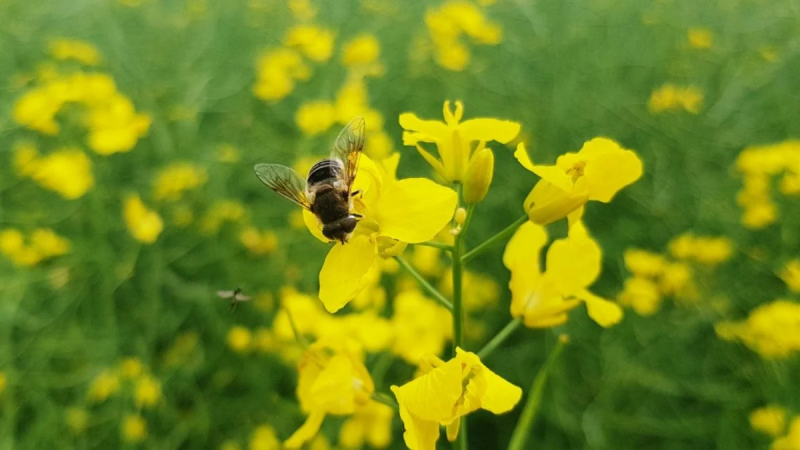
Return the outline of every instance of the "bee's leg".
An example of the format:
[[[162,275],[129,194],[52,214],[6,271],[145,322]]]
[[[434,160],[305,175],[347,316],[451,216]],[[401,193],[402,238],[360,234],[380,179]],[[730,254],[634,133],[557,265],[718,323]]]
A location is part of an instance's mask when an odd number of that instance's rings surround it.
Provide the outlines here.
[[[362,193],[362,192],[360,189],[355,191],[349,194],[351,198],[356,196]]]
[[[351,215],[359,219],[363,218],[363,215],[355,213],[351,213]]]

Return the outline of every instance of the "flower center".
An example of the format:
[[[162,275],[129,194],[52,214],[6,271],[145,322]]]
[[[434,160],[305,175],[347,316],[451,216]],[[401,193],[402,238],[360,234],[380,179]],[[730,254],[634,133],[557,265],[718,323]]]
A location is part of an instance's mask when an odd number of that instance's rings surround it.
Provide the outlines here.
[[[571,168],[567,171],[567,175],[571,175],[573,183],[578,179],[584,175],[584,170],[586,162],[582,161],[577,163]]]

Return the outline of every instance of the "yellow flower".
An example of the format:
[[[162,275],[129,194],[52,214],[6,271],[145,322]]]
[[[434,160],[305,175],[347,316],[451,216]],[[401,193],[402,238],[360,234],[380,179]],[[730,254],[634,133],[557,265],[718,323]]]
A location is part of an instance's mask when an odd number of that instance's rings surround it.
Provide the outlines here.
[[[124,218],[128,229],[131,235],[137,240],[143,243],[150,244],[156,241],[163,229],[163,220],[156,212],[147,208],[138,195],[131,195],[126,199],[124,207]]]
[[[789,431],[787,435],[773,441],[771,448],[771,450],[797,450],[800,446],[800,416],[796,416],[791,422],[789,426]]]
[[[272,231],[267,230],[261,231],[254,227],[249,227],[240,232],[240,241],[251,254],[256,255],[265,255],[271,253],[276,249],[278,242],[277,235]]]
[[[687,33],[688,42],[691,47],[697,49],[710,49],[713,45],[713,35],[710,29],[704,28],[690,28]]]
[[[415,146],[426,161],[442,176],[449,182],[460,182],[464,180],[470,164],[474,161],[473,154],[477,154],[484,148],[486,143],[493,140],[505,144],[516,138],[521,126],[515,122],[489,118],[472,119],[461,122],[463,114],[463,104],[459,101],[455,102],[455,110],[451,110],[450,102],[446,101],[443,108],[444,122],[419,119],[414,113],[404,113],[399,116],[399,123],[404,128],[403,139],[404,145]],[[435,157],[419,144],[428,142],[436,143],[439,158]]]
[[[645,277],[654,277],[660,275],[664,268],[666,262],[661,255],[638,249],[627,249],[624,254],[624,262],[629,271],[635,275]]]
[[[89,400],[98,403],[105,401],[109,397],[118,391],[120,386],[119,377],[116,373],[106,370],[97,375],[91,383],[89,388],[88,395]]]
[[[289,0],[288,5],[290,9],[296,18],[301,21],[309,21],[313,20],[317,13],[317,8],[313,6],[310,0]]]
[[[70,242],[66,239],[58,235],[52,229],[46,229],[40,228],[33,231],[30,237],[31,243],[31,248],[40,255],[42,259],[46,259],[68,253],[70,249]]]
[[[227,163],[236,163],[240,161],[240,153],[238,149],[230,144],[224,144],[219,146],[216,156],[216,160],[220,162]]]
[[[690,295],[694,289],[692,278],[692,272],[689,266],[684,263],[667,263],[664,268],[659,281],[659,287],[664,295],[672,295],[685,297]]]
[[[53,40],[49,43],[49,52],[52,57],[57,60],[74,60],[80,62],[81,64],[90,66],[97,65],[101,59],[100,54],[96,48],[91,44],[87,42],[79,40],[61,38]]]
[[[7,378],[5,374],[6,373],[0,372],[0,396],[4,392],[7,384]]]
[[[92,106],[87,121],[89,132],[88,142],[90,147],[97,153],[103,155],[108,155],[120,152],[128,152],[135,146],[139,138],[143,136],[148,132],[152,119],[149,115],[137,113],[131,100],[124,96],[117,94],[109,98],[105,103]]]
[[[774,438],[779,437],[785,430],[787,418],[787,414],[785,409],[777,405],[769,405],[752,411],[749,417],[750,424],[753,429],[766,434]]]
[[[366,143],[367,149],[369,147],[372,134],[380,130],[383,126],[383,117],[379,112],[369,107],[368,100],[368,92],[362,76],[351,76],[347,80],[337,92],[335,100],[336,120],[341,124],[347,124],[353,117],[360,116],[364,117],[366,125],[366,130],[369,136]]]
[[[392,139],[386,132],[379,130],[380,131],[371,132],[366,139],[364,153],[374,160],[381,160],[393,154],[394,150],[394,144]]]
[[[303,61],[301,55],[292,49],[282,48],[264,52],[259,58],[256,64],[257,68],[257,82],[253,89],[253,94],[265,101],[275,101],[287,97],[294,89],[296,80],[308,80],[311,75],[311,70]]]
[[[142,362],[138,358],[132,357],[124,358],[120,364],[120,372],[123,378],[130,379],[134,379],[139,377],[143,372],[144,368]]]
[[[739,322],[722,322],[715,327],[718,336],[727,340],[737,340],[742,342],[765,359],[770,360],[785,358],[789,357],[800,350],[800,304],[787,300],[777,300],[771,303],[761,305],[753,310],[745,321]]]
[[[197,333],[193,332],[187,332],[178,336],[170,347],[165,352],[163,356],[163,361],[166,366],[171,367],[186,365],[197,349],[199,339]]]
[[[56,192],[64,198],[72,200],[82,197],[94,184],[91,161],[84,152],[76,148],[63,148],[53,152],[46,156],[34,160],[26,167],[31,168],[30,177],[38,184],[44,188]]]
[[[346,66],[361,66],[370,64],[376,62],[380,55],[380,44],[378,40],[374,35],[369,34],[365,34],[356,37],[344,45],[343,50],[342,63]]]
[[[789,290],[794,293],[800,293],[800,259],[795,259],[786,263],[779,274],[780,278],[785,282]]]
[[[183,195],[186,191],[194,189],[204,184],[207,180],[208,176],[205,170],[189,163],[182,162],[171,164],[171,165],[159,171],[154,182],[153,195],[154,200],[161,201],[163,200],[172,201],[180,200]]]
[[[351,417],[344,422],[339,433],[339,446],[346,448],[362,448],[366,442],[371,448],[386,448],[391,444],[392,432],[392,420],[394,415],[394,411],[390,406],[375,402],[371,402],[365,407],[359,410]]]
[[[17,123],[33,130],[49,135],[55,135],[60,131],[60,127],[55,120],[55,116],[63,106],[64,100],[62,96],[55,95],[47,86],[40,86],[27,91],[14,103],[12,114],[13,120]]]
[[[35,172],[38,159],[38,151],[35,145],[29,142],[22,141],[14,144],[13,149],[13,165],[17,175],[23,177],[30,177]]]
[[[512,317],[521,317],[527,327],[541,328],[561,325],[567,321],[567,312],[578,305],[582,301],[586,303],[589,316],[602,327],[609,327],[622,320],[622,310],[617,304],[597,296],[587,289],[600,274],[602,256],[600,247],[588,234],[580,221],[571,227],[567,238],[554,241],[546,253],[546,270],[542,272],[539,261],[541,251],[547,243],[548,235],[544,227],[526,221],[515,233],[507,245],[503,257],[503,263],[512,272],[509,287],[512,293],[511,310]]]
[[[415,246],[412,251],[411,262],[418,272],[428,277],[437,277],[442,274],[444,267],[441,258],[442,251],[438,248],[425,246]]]
[[[693,234],[689,233],[684,233],[670,240],[668,244],[668,250],[673,257],[683,260],[695,258],[695,238]]]
[[[337,316],[323,315],[314,331],[318,338],[323,340],[341,337],[346,337],[357,343],[367,352],[375,353],[389,348],[394,338],[393,329],[388,320],[379,316],[373,311],[366,311],[358,314],[349,314],[345,316]]]
[[[243,204],[237,201],[225,199],[215,202],[212,206],[200,225],[201,231],[207,234],[213,234],[218,232],[225,222],[238,222],[244,219],[247,215]]]
[[[27,267],[38,264],[42,258],[40,254],[25,244],[25,239],[23,233],[16,229],[5,229],[0,232],[0,251],[13,262],[16,266]]]
[[[414,450],[434,450],[439,436],[439,425],[447,426],[447,438],[452,442],[458,434],[461,417],[481,408],[496,414],[500,414],[510,411],[520,400],[522,391],[487,368],[474,353],[457,348],[455,357],[446,363],[434,356],[428,357],[420,369],[425,373],[418,378],[400,387],[392,385],[391,389],[396,396],[405,430],[404,439],[407,446]]]
[[[655,90],[651,95],[648,104],[648,108],[653,114],[671,111],[676,111],[682,109],[693,114],[698,114],[703,101],[703,93],[698,88],[690,86],[685,87],[681,87],[668,83]]]
[[[329,129],[334,124],[336,117],[336,112],[333,104],[326,101],[313,101],[302,104],[295,114],[295,122],[299,129],[304,133],[313,136],[323,133]]]
[[[135,386],[134,397],[134,402],[137,408],[150,408],[156,405],[160,399],[162,392],[160,383],[150,375],[145,375],[138,379]]]
[[[76,435],[80,435],[84,433],[88,425],[89,419],[89,413],[83,408],[74,407],[67,409],[65,416],[65,421],[71,433]]]
[[[234,326],[229,331],[227,339],[228,345],[231,349],[238,353],[246,353],[250,351],[252,342],[253,341],[252,334],[249,329],[241,326]]]
[[[288,30],[284,38],[284,42],[287,47],[293,48],[297,48],[308,58],[316,62],[324,62],[330,59],[332,55],[334,44],[334,35],[330,30],[313,25],[296,25]]]
[[[289,449],[299,448],[316,435],[326,415],[349,415],[366,406],[371,402],[370,398],[374,390],[373,382],[363,363],[363,356],[359,350],[346,340],[320,340],[311,345],[302,358],[298,366],[299,375],[297,393],[302,410],[310,415],[305,422],[284,444]]]
[[[280,450],[281,446],[274,428],[268,424],[264,424],[255,428],[250,438],[248,448],[250,450]]]
[[[660,309],[661,297],[658,284],[648,279],[637,277],[632,277],[625,280],[623,290],[618,296],[619,303],[623,305],[632,307],[636,313],[642,316],[649,316],[656,313]]]
[[[718,237],[696,236],[690,233],[685,233],[669,241],[668,246],[670,253],[678,259],[689,260],[693,260],[698,263],[711,266],[717,265],[728,260],[732,257],[734,248],[731,240],[725,237]]]
[[[336,243],[328,254],[319,275],[320,286],[319,297],[329,312],[335,312],[342,308],[365,287],[368,280],[366,276],[375,263],[379,254],[390,256],[395,252],[402,251],[404,243],[419,243],[432,239],[451,219],[457,203],[457,194],[452,190],[426,179],[418,178],[395,180],[395,174],[397,158],[391,160],[388,169],[373,162],[367,156],[362,155],[353,190],[363,192],[353,200],[355,212],[363,216],[349,241],[345,244]],[[303,211],[307,226],[314,235],[324,242],[329,242],[322,234],[316,217],[308,211]]]
[[[523,166],[541,178],[524,201],[524,207],[532,222],[546,225],[569,215],[571,222],[583,215],[583,206],[589,201],[610,202],[621,189],[637,181],[642,175],[642,163],[635,152],[622,148],[615,142],[606,138],[595,138],[584,143],[579,152],[570,152],[558,157],[554,166],[534,165],[530,159],[523,143],[519,144],[514,155]]]
[[[126,415],[121,426],[121,434],[124,441],[132,443],[139,443],[146,439],[147,435],[147,423],[145,419],[137,415]]]
[[[417,364],[425,354],[438,355],[442,353],[447,343],[452,337],[452,316],[448,310],[426,297],[416,290],[400,292],[395,298],[394,302],[393,315],[391,319],[394,335],[394,340],[392,352],[398,355],[411,364]]]

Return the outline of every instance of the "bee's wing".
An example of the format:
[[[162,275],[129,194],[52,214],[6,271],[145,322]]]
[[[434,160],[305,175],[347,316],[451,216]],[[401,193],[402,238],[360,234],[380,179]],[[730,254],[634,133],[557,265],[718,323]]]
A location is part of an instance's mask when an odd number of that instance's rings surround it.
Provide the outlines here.
[[[216,292],[217,296],[224,299],[228,299],[232,298],[235,294],[234,291],[228,290],[221,290]]]
[[[282,165],[272,164],[257,164],[254,168],[257,177],[266,185],[277,193],[306,209],[310,209],[310,204],[306,195],[306,181],[290,168]]]
[[[251,300],[251,296],[249,296],[241,294],[237,294],[235,297],[235,300],[241,302],[249,301]]]
[[[356,117],[347,124],[336,139],[333,146],[332,157],[340,160],[344,165],[345,170],[344,177],[349,192],[355,178],[361,153],[363,149],[365,138],[365,122],[363,117]]]

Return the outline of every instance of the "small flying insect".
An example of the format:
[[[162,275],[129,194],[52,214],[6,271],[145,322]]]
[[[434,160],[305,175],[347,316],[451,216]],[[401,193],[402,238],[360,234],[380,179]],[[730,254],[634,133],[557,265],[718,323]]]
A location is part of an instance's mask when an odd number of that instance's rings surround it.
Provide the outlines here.
[[[217,291],[217,296],[223,299],[228,299],[230,302],[230,311],[231,313],[235,310],[238,303],[243,302],[250,301],[252,297],[242,294],[242,287],[238,287],[234,290],[225,290]]]
[[[258,178],[275,192],[313,213],[322,225],[322,234],[332,241],[347,242],[352,234],[361,216],[352,212],[352,200],[359,192],[351,192],[351,188],[356,176],[360,156],[363,149],[365,137],[365,120],[358,116],[347,124],[334,142],[331,156],[314,164],[305,179],[288,167],[276,164],[257,164],[254,169]]]

